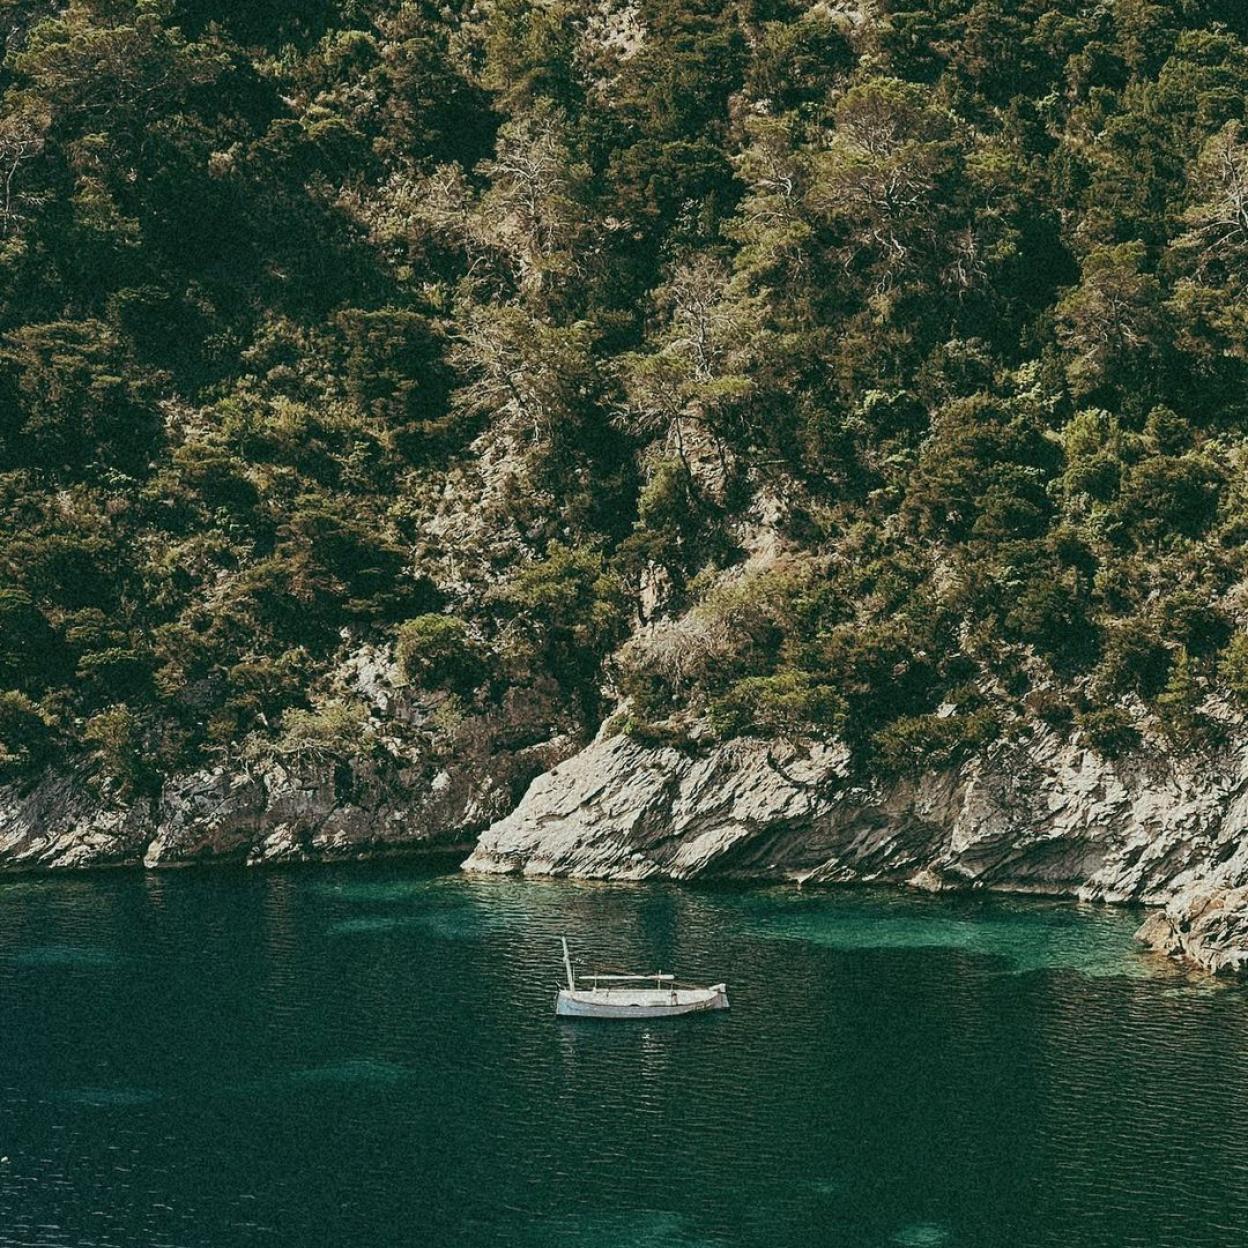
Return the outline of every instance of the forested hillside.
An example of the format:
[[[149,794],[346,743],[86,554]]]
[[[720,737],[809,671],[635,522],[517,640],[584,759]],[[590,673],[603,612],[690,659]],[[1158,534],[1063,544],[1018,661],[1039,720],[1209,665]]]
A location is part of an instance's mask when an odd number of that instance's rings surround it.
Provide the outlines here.
[[[1,0],[0,181],[0,769],[10,779],[86,754],[119,792],[152,793],[164,776],[238,752],[371,749],[383,731],[333,674],[357,647],[391,643],[411,688],[437,694],[443,722],[470,720],[529,690],[588,732],[620,705],[616,729],[672,743],[738,735],[843,737],[865,769],[897,771],[959,758],[1044,719],[1116,756],[1150,736],[1182,752],[1209,748],[1248,689],[1248,14],[1237,0],[637,0],[449,0],[443,7],[394,1]]]

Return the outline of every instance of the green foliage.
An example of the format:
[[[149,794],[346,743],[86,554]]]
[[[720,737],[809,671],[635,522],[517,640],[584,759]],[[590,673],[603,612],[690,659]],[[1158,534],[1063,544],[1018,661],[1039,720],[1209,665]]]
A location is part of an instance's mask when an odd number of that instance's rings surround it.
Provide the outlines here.
[[[149,747],[148,734],[140,716],[126,704],[121,703],[100,711],[88,720],[83,731],[83,738],[90,748],[100,776],[115,783],[122,796],[135,797],[149,794],[159,785],[159,773]]]
[[[721,697],[712,703],[710,711],[712,727],[723,736],[748,735],[771,737],[799,737],[805,735],[838,736],[845,728],[846,702],[832,686],[818,682],[808,673],[787,668],[768,676],[748,677],[736,683]]]
[[[371,734],[367,709],[359,702],[328,698],[312,709],[295,708],[285,714],[277,747],[280,753],[295,756],[304,755],[314,758],[348,759],[367,747]]]
[[[817,674],[776,670],[777,660],[786,652],[785,637],[820,618],[832,618],[835,606],[819,601],[814,568],[785,562],[773,568],[714,584],[681,621],[665,623],[631,641],[619,655],[618,678],[622,692],[631,699],[636,715],[653,720],[664,718],[701,695],[719,699],[711,708],[725,732],[735,723],[748,724],[756,702],[774,702],[777,715],[782,713],[780,702],[787,698],[791,714],[799,711],[804,698],[813,717],[808,722],[812,731],[827,731],[818,725],[825,713],[836,715],[831,693]],[[748,683],[754,678],[764,678],[761,684]],[[775,685],[766,683],[775,674]]]
[[[1121,707],[1107,706],[1082,712],[1076,716],[1076,724],[1091,747],[1103,756],[1111,760],[1121,758],[1139,746],[1140,734],[1130,714]]]
[[[1148,699],[1155,698],[1164,686],[1170,671],[1171,657],[1155,625],[1146,619],[1128,619],[1106,630],[1102,660],[1097,673],[1097,691],[1106,698],[1114,699],[1129,691]]]
[[[658,565],[670,576],[678,592],[684,589],[691,574],[725,553],[726,542],[719,528],[714,503],[701,496],[687,466],[676,460],[663,460],[655,466],[648,482],[638,495],[636,531],[619,544],[616,562],[620,568],[635,577],[643,575],[651,564]]]
[[[953,403],[939,415],[917,465],[910,476],[906,508],[923,532],[943,533],[956,541],[974,537],[992,541],[1038,536],[1046,530],[1050,507],[1045,487],[1059,465],[1058,451],[1032,420],[984,395]]]
[[[1135,466],[1124,484],[1122,503],[1124,518],[1145,540],[1155,542],[1200,536],[1214,519],[1223,475],[1216,465],[1199,454],[1186,454],[1178,457],[1156,456],[1144,460]]]
[[[801,21],[768,21],[747,71],[746,88],[755,97],[766,100],[779,112],[816,104],[836,82],[853,67],[854,56],[844,33],[832,17],[811,9]]]
[[[1160,310],[1161,286],[1147,268],[1147,247],[1140,241],[1095,248],[1084,261],[1081,283],[1056,306],[1058,341],[1070,355],[1067,371],[1074,397],[1083,397],[1103,387],[1114,387],[1118,394],[1139,381],[1148,369],[1155,367],[1163,343],[1164,325]]]
[[[302,708],[312,670],[311,658],[304,648],[295,648],[274,656],[260,655],[234,664],[228,670],[226,692],[214,704],[207,721],[207,740],[213,747],[227,747],[257,728],[269,728],[289,707],[292,713]],[[170,691],[175,701],[186,692],[180,685]],[[176,667],[166,675],[174,681],[184,675]]]
[[[77,474],[96,464],[120,468],[133,474],[144,472],[156,444],[158,423],[147,379],[101,322],[84,321],[21,326],[5,335],[0,351],[0,391],[3,395],[3,422],[0,426],[0,467],[45,467],[54,473]]]
[[[467,692],[474,690],[484,677],[485,667],[481,649],[472,639],[464,622],[458,618],[434,614],[425,614],[404,622],[396,633],[396,657],[400,668],[409,681],[428,688],[445,688]]]
[[[35,703],[24,694],[16,691],[0,691],[0,780],[7,780],[35,769],[48,762],[51,752],[53,737],[50,722]]]
[[[1204,695],[1193,669],[1187,649],[1180,649],[1174,661],[1165,687],[1156,699],[1156,709],[1164,731],[1171,741],[1180,747],[1191,748],[1198,744],[1206,732],[1209,723],[1199,710]]]
[[[19,589],[0,589],[0,684],[28,692],[37,691],[64,674],[64,660],[58,639],[44,615],[38,610],[29,594]]]
[[[1000,734],[1000,725],[996,713],[987,707],[966,714],[902,716],[874,735],[873,744],[879,763],[885,770],[897,774],[914,773],[955,764],[992,743]]]
[[[1219,658],[1219,674],[1222,684],[1239,705],[1248,705],[1248,635],[1236,632]]]
[[[587,547],[570,547],[552,542],[545,559],[526,566],[497,593],[497,600],[511,615],[521,638],[516,652],[523,672],[531,673],[534,665],[540,665],[561,681],[575,689],[621,639],[627,620],[627,602],[622,583],[608,568],[601,552]]]
[[[1024,587],[1002,622],[1006,637],[1033,645],[1042,653],[1054,660],[1069,658],[1076,661],[1084,660],[1096,645],[1095,633],[1087,615],[1086,603],[1074,577],[1059,579],[1044,575],[1042,568]]]
[[[690,0],[422,6],[391,0],[225,8],[199,0],[70,0],[12,9],[0,74],[0,683],[6,694],[6,767],[37,767],[52,739],[137,795],[153,789],[161,769],[202,763],[250,738],[264,747],[343,752],[359,711],[333,702],[334,669],[353,647],[394,637],[408,679],[453,693],[453,714],[470,714],[500,679],[548,688],[587,730],[606,711],[603,689],[629,697],[634,729],[677,742],[693,732],[842,735],[863,762],[904,770],[985,747],[1029,689],[1050,693],[1027,712],[1062,727],[1087,694],[1104,704],[1075,722],[1100,749],[1131,747],[1122,700],[1152,708],[1176,749],[1201,748],[1204,695],[1248,696],[1231,592],[1248,577],[1244,429],[1248,427],[1247,26],[1234,5],[965,0],[868,6],[854,24],[820,6]]]

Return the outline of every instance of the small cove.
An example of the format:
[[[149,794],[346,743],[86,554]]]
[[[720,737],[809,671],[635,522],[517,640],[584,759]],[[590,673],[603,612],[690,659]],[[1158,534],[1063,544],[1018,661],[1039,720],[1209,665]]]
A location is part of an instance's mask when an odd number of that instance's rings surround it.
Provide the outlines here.
[[[712,889],[473,877],[393,862],[310,870],[129,873],[0,882],[0,1190],[0,1246],[453,1245],[851,1245],[1231,1245],[1248,1226],[1248,993],[1190,977],[1133,947],[1134,911],[1003,896],[931,897],[872,890]],[[720,1016],[631,1024],[557,1023],[552,1012],[561,931],[586,958],[728,980],[733,1009]]]

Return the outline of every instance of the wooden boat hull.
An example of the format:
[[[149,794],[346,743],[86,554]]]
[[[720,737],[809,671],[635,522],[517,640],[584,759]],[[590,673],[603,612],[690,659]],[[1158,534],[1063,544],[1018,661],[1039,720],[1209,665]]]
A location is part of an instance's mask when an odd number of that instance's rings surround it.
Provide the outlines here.
[[[574,992],[564,988],[557,993],[556,1014],[561,1017],[616,1019],[644,1019],[674,1016],[728,1008],[726,985],[720,984],[707,988],[679,989],[579,990]]]

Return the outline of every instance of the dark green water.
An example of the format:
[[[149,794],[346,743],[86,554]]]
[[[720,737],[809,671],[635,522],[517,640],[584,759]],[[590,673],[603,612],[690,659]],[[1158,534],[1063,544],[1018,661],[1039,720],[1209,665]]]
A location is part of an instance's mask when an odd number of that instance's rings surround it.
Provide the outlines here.
[[[373,868],[109,875],[0,883],[0,1157],[0,1245],[230,1246],[589,1245],[599,1248],[716,1245],[801,1246],[1237,1245],[1248,1241],[1248,995],[1184,979],[1132,950],[1133,914],[1040,902],[929,899],[869,893],[721,892],[461,878],[381,865]],[[640,1024],[557,1022],[552,1013],[560,931],[604,960],[729,981],[733,1009],[723,1014]]]

